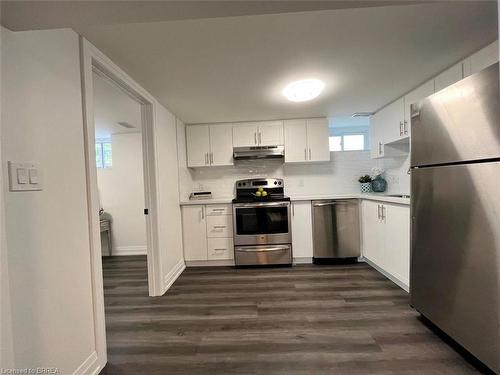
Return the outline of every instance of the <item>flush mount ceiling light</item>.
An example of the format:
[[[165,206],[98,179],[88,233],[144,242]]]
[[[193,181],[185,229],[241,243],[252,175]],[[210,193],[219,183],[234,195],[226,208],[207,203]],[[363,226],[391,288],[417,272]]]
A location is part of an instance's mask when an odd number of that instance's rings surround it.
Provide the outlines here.
[[[311,100],[317,97],[322,91],[325,85],[321,80],[315,79],[306,79],[297,81],[291,83],[286,86],[283,91],[283,95],[289,100],[293,102],[301,102]]]

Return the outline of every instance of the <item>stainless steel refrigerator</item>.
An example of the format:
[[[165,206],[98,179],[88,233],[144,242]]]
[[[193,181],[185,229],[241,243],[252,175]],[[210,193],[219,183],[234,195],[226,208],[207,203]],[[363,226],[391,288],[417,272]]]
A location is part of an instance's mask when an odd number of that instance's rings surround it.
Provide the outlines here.
[[[498,63],[457,83],[431,96],[412,106],[411,175],[411,301],[414,308],[495,372],[500,372],[500,309],[500,108]]]

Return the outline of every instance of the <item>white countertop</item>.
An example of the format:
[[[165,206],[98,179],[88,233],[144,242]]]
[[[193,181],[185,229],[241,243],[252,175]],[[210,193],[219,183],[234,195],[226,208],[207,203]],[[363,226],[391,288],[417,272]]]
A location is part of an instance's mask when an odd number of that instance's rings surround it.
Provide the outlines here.
[[[342,194],[322,195],[312,196],[314,195],[304,196],[290,196],[292,201],[318,200],[333,199],[359,199],[379,201],[383,202],[401,204],[406,205],[410,205],[410,198],[396,197],[384,194],[384,193],[372,193],[368,194]],[[232,197],[227,197],[223,198],[218,198],[199,200],[180,201],[180,205],[196,205],[219,204],[228,204],[232,203]]]

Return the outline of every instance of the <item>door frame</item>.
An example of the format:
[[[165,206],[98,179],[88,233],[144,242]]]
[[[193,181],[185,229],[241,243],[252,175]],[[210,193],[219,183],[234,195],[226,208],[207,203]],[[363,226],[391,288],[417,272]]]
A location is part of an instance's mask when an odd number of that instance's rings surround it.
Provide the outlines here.
[[[149,296],[158,296],[162,294],[161,281],[161,266],[158,241],[158,206],[156,182],[156,160],[154,130],[155,126],[156,101],[153,96],[144,89],[106,56],[87,40],[80,35],[80,50],[83,116],[84,128],[84,143],[87,191],[87,202],[89,222],[89,240],[91,256],[91,271],[95,344],[99,363],[103,368],[107,361],[106,336],[104,304],[103,278],[101,252],[98,187],[95,154],[95,140],[93,76],[93,71],[109,79],[127,94],[139,102],[141,106],[143,159],[144,173],[145,207],[150,211],[146,216],[147,259]]]

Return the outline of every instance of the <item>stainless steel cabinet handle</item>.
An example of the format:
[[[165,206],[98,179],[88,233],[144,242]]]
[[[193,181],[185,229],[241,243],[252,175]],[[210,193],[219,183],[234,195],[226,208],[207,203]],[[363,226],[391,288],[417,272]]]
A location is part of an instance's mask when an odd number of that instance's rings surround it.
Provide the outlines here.
[[[381,218],[381,211],[380,213],[381,209],[381,205],[379,203],[377,206],[378,219],[380,220]]]
[[[399,130],[400,136],[402,136],[404,132],[403,122],[401,121],[400,120],[399,126]]]
[[[385,220],[386,218],[386,209],[385,205],[381,205],[382,220]]]
[[[215,248],[212,250],[217,251],[225,251],[228,249],[224,248]]]
[[[259,130],[259,144],[263,143],[262,142],[261,132]]]
[[[408,126],[407,128],[408,123],[405,119],[404,124],[404,128],[403,126],[404,132],[405,133],[403,134],[408,135]]]
[[[278,251],[286,251],[290,249],[286,247],[268,247],[264,248],[254,247],[239,247],[234,249],[237,251],[252,252],[259,252]]]
[[[311,160],[311,148],[309,148],[309,160]]]
[[[204,211],[204,207],[202,207],[201,210],[201,219],[203,220],[205,217]]]
[[[258,133],[254,132],[254,144],[257,145],[257,134]]]
[[[226,226],[213,226],[214,229],[222,229],[226,228]]]
[[[222,212],[226,210],[223,208],[213,208],[212,211]]]
[[[379,142],[379,155],[383,154],[382,153],[382,142]]]
[[[213,153],[210,153],[210,164],[213,164]]]

